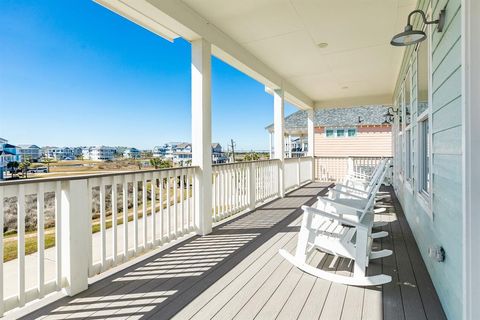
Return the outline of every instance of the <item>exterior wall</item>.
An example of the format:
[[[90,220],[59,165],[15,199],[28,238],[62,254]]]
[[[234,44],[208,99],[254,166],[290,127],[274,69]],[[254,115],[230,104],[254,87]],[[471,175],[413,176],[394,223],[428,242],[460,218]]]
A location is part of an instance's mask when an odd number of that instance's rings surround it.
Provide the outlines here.
[[[315,156],[324,157],[346,157],[351,156],[374,157],[381,156],[388,157],[392,157],[392,135],[390,126],[383,126],[381,127],[358,127],[356,136],[350,137],[326,137],[324,128],[320,127],[315,129],[315,135],[314,139],[315,143]]]
[[[429,114],[431,137],[431,167],[430,174],[431,186],[429,203],[420,197],[416,180],[418,176],[418,160],[416,154],[418,150],[417,99],[416,81],[412,81],[412,152],[413,181],[407,182],[399,172],[400,163],[396,162],[395,175],[395,188],[428,270],[449,320],[462,318],[462,261],[462,143],[462,111],[461,94],[462,90],[461,73],[461,21],[460,0],[432,0],[431,4],[434,20],[445,6],[447,11],[445,27],[442,33],[432,32],[430,56],[431,62],[430,72],[432,76],[431,85],[431,110]],[[413,45],[406,49],[404,59],[398,80],[395,98],[398,97],[408,65],[412,63],[413,80],[416,80],[416,58]],[[428,249],[435,246],[443,246],[446,252],[445,262],[437,262],[428,256]],[[401,155],[401,140],[397,140],[394,156],[398,159]],[[430,4],[428,0],[420,0],[418,6],[427,12]]]

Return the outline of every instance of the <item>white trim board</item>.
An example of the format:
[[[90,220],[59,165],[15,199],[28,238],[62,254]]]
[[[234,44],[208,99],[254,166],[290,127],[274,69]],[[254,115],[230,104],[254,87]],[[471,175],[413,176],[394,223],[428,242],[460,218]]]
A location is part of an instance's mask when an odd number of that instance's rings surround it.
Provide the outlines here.
[[[462,138],[463,150],[463,164],[462,168],[463,192],[462,206],[463,218],[463,290],[464,294],[463,319],[480,319],[480,274],[477,269],[480,264],[480,251],[478,245],[480,241],[480,233],[478,229],[480,225],[480,216],[477,211],[480,206],[480,182],[480,147],[480,133],[477,128],[480,121],[480,66],[479,62],[480,52],[480,19],[480,0],[462,0],[461,6],[462,22],[462,77],[463,81],[462,92],[462,110],[463,134]]]

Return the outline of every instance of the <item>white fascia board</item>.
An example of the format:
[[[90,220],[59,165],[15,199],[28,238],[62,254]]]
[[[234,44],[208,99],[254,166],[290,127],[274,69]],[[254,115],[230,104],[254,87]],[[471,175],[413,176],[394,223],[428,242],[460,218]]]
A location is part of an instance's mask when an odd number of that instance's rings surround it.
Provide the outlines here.
[[[140,11],[135,7],[123,1],[119,0],[92,0],[95,2],[115,13],[150,31],[167,40],[171,42],[175,39],[179,37],[179,35],[163,25],[157,22],[155,16],[152,16],[146,12]]]
[[[313,100],[291,84],[287,82],[277,73],[234,40],[181,1],[177,0],[94,0],[102,5],[136,23],[170,40],[179,37],[191,41],[203,38],[212,44],[212,54],[227,63],[265,85],[275,89],[283,88],[286,97],[301,108],[312,108],[314,104]],[[151,22],[155,22],[156,29],[152,29]]]

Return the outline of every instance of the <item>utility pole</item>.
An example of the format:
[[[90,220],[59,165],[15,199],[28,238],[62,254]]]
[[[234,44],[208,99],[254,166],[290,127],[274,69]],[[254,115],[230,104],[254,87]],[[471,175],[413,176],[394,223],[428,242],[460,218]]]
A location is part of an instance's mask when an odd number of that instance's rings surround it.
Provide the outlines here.
[[[234,150],[235,144],[233,139],[231,139],[231,143],[232,157],[232,161],[235,162],[235,148]]]

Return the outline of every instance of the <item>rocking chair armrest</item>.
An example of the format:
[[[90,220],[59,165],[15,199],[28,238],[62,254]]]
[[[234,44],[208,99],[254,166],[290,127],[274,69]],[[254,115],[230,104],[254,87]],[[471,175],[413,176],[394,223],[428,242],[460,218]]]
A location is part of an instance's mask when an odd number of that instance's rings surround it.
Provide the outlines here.
[[[368,194],[368,192],[360,189],[357,189],[353,187],[348,186],[344,184],[337,183],[333,188],[334,189],[336,189],[336,187],[344,188],[350,190],[354,191],[355,192],[361,193]]]
[[[329,188],[328,190],[334,193],[337,193],[344,194],[350,197],[362,200],[366,200],[368,197],[368,192],[366,195],[367,197],[365,197],[353,194],[353,193],[343,191],[332,188]]]
[[[346,219],[334,214],[328,213],[324,211],[314,208],[306,206],[302,206],[302,208],[305,212],[317,215],[319,215],[328,219],[334,220],[337,221],[342,224],[345,225],[358,228],[361,229],[367,229],[367,227],[360,223],[359,223]]]
[[[365,212],[364,209],[338,202],[334,200],[326,198],[321,197],[317,197],[318,201],[326,205],[330,205],[331,207],[335,208],[338,213],[339,214],[343,216],[352,216],[356,217],[359,221],[361,217],[363,217]]]

